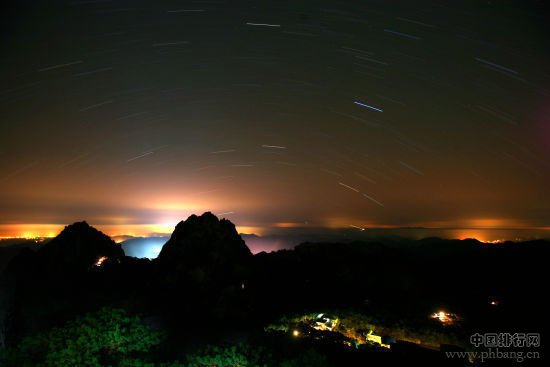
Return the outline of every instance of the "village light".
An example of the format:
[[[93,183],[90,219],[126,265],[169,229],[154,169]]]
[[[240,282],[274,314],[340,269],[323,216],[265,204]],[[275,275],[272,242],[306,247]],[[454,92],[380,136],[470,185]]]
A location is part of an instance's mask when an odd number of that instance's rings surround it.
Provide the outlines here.
[[[107,261],[107,257],[106,256],[102,256],[98,258],[94,265],[98,267],[99,267],[103,264],[106,259]]]
[[[460,317],[455,314],[446,312],[444,311],[439,311],[437,312],[432,314],[430,318],[436,319],[444,325],[452,325],[456,323],[456,322],[460,320]]]

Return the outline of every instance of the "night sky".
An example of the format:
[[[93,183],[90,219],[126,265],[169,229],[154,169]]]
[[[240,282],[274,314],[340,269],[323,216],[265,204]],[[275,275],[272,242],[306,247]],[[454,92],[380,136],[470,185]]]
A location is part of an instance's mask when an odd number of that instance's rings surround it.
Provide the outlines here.
[[[179,220],[209,210],[238,224],[240,232],[263,234],[290,228],[457,227],[472,228],[550,228],[550,31],[541,1],[237,1],[98,1],[3,1],[0,81],[0,236],[55,234],[61,226],[82,219],[110,234],[168,233]]]

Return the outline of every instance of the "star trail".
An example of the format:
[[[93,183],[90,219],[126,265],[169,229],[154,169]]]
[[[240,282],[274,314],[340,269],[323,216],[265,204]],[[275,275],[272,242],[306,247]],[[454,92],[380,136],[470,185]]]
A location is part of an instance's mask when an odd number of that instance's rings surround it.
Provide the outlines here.
[[[166,232],[182,218],[207,211],[228,215],[241,231],[258,234],[278,232],[280,223],[291,223],[291,227],[360,229],[402,227],[527,229],[550,230],[550,78],[548,38],[550,30],[540,1],[484,2],[392,1],[134,1],[77,1],[9,1],[2,4],[3,47],[0,72],[0,236],[14,236],[29,232],[45,235],[68,223],[84,219],[111,234]]]

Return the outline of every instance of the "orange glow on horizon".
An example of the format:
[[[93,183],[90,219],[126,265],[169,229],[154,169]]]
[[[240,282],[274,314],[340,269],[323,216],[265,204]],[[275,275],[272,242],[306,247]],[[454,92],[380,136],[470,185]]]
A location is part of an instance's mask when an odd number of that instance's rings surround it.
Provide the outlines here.
[[[473,219],[464,221],[463,227],[468,228],[486,228],[490,229],[497,228],[523,228],[528,227],[528,224],[522,221],[515,220],[504,218],[477,218]]]
[[[278,228],[295,228],[304,227],[307,225],[303,223],[287,222],[275,222],[277,223],[273,223],[272,226]]]
[[[461,219],[450,221],[439,221],[421,222],[401,224],[390,224],[364,220],[360,221],[353,219],[342,217],[334,217],[324,220],[322,227],[332,228],[336,229],[349,227],[350,225],[367,228],[381,228],[386,229],[409,228],[444,229],[454,229],[458,230],[463,229],[473,230],[480,229],[522,229],[545,230],[549,230],[550,227],[539,227],[533,226],[524,221],[506,218],[483,218]]]
[[[20,238],[31,239],[39,237],[54,237],[62,231],[65,225],[57,224],[6,224],[4,225],[0,225],[0,239],[15,238]]]
[[[292,222],[277,222],[264,225],[259,224],[247,225],[236,225],[237,233],[254,234],[261,236],[277,233],[279,229],[292,229],[309,228],[314,232],[315,228],[336,230],[341,229],[349,229],[351,224],[366,229],[408,229],[403,226],[371,224],[355,221],[339,219],[325,225],[321,225]],[[452,238],[462,240],[470,238],[485,243],[500,243],[506,240],[521,240],[521,238],[506,238],[496,232],[503,230],[530,230],[550,233],[550,227],[521,227],[481,228],[471,227],[467,228],[427,226],[419,226],[420,229],[445,231],[445,238]],[[112,224],[96,224],[89,222],[90,225],[112,237],[122,236],[145,237],[156,235],[170,235],[179,221],[170,222],[165,223],[145,224],[126,224],[122,223]],[[54,237],[60,233],[67,224],[0,224],[0,239],[15,238],[25,238]],[[496,223],[494,222],[481,222],[476,223]]]
[[[170,235],[174,230],[177,223],[163,224],[136,224],[96,225],[89,223],[92,226],[111,237],[121,236],[144,237],[155,235]],[[13,224],[5,225],[0,225],[0,239],[20,238],[24,239],[45,238],[55,237],[67,226],[63,224]],[[236,226],[237,233],[265,235],[265,228],[260,226]]]

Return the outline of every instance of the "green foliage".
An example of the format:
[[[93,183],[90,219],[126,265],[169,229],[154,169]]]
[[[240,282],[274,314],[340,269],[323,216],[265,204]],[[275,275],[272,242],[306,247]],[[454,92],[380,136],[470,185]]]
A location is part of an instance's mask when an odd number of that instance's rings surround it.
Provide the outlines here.
[[[128,316],[124,310],[108,308],[104,308],[97,312],[88,314],[69,322],[62,327],[53,329],[48,332],[24,338],[17,346],[7,352],[4,359],[7,365],[20,366],[42,366],[46,367],[93,366],[114,366],[123,365],[128,367],[149,366],[145,363],[130,359],[124,360],[125,356],[142,352],[146,352],[161,342],[161,334],[144,325],[137,316]]]
[[[253,348],[244,344],[221,346],[209,346],[198,352],[188,356],[188,363],[187,367],[265,367],[272,365],[271,360],[271,355],[261,348]]]
[[[273,357],[273,355],[263,348],[254,348],[244,344],[221,346],[209,346],[195,354],[188,356],[188,363],[185,367],[329,367],[326,357],[311,349],[293,359],[279,360]]]
[[[304,314],[289,316],[284,316],[268,325],[263,329],[267,332],[277,332],[275,331],[284,332],[288,332],[290,326],[299,324],[304,322],[309,323],[316,318],[317,313],[307,313],[309,314]]]
[[[125,358],[120,361],[119,367],[186,367],[186,365],[179,362],[160,363],[156,363],[149,361],[145,361],[144,359],[134,358]]]
[[[296,358],[282,361],[279,365],[279,367],[328,367],[329,365],[327,358],[313,349],[310,349]]]
[[[138,317],[128,315],[123,310],[108,308],[104,308],[97,312],[88,314],[67,323],[62,327],[53,329],[45,333],[27,337],[18,345],[2,354],[0,349],[0,366],[5,367],[28,367],[32,366],[49,367],[199,367],[324,367],[328,366],[326,358],[314,350],[310,350],[292,359],[283,359],[274,356],[266,349],[245,344],[216,346],[208,346],[194,353],[189,354],[185,363],[175,361],[162,363],[156,362],[148,352],[161,342],[161,334],[144,325]]]
[[[125,358],[120,361],[120,362],[118,367],[156,367],[156,364],[152,362],[145,361],[141,359],[131,358]]]

